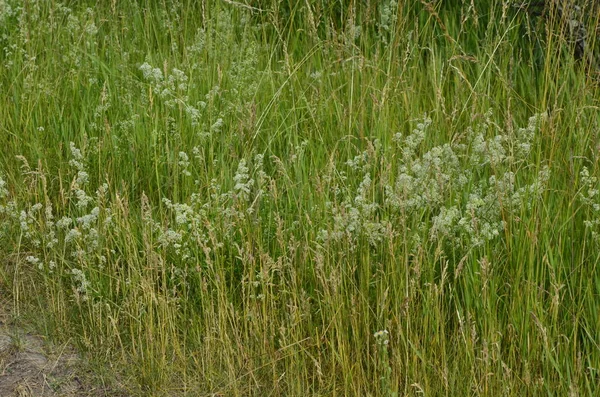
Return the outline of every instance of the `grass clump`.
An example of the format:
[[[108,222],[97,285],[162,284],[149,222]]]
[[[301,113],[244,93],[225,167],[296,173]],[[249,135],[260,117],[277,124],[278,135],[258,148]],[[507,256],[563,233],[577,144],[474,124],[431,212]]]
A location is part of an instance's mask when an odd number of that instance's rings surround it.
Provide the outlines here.
[[[543,16],[530,15],[508,1],[460,2],[330,2],[106,2],[98,4],[0,0],[0,146],[0,287],[12,295],[17,313],[36,313],[38,325],[57,340],[72,339],[100,363],[124,377],[133,395],[478,395],[597,394],[600,365],[599,275],[598,90],[588,63],[577,61],[566,31],[551,6]],[[597,20],[588,18],[587,32],[597,29]]]

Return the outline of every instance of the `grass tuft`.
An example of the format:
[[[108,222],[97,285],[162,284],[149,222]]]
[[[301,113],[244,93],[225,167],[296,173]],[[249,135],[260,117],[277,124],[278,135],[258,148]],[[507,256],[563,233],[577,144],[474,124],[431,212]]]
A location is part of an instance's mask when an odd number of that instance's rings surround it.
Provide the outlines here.
[[[590,4],[562,4],[529,11],[504,0],[441,2],[353,1],[166,1],[60,2],[0,0],[0,289],[12,296],[16,315],[34,314],[41,330],[58,341],[72,341],[126,384],[131,395],[375,395],[597,395],[600,391],[600,273],[599,94],[593,60],[599,21]],[[584,28],[588,36],[583,56],[578,36]]]

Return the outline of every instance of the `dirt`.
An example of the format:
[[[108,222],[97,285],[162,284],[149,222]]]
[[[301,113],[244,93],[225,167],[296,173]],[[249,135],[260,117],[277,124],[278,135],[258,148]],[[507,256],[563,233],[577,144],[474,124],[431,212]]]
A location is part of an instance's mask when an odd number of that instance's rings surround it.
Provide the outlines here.
[[[83,359],[74,348],[67,344],[61,345],[55,345],[50,343],[43,337],[16,325],[6,303],[0,301],[0,397],[40,397],[45,396],[76,397],[125,396],[125,394],[111,388],[96,385],[97,381],[86,367]]]

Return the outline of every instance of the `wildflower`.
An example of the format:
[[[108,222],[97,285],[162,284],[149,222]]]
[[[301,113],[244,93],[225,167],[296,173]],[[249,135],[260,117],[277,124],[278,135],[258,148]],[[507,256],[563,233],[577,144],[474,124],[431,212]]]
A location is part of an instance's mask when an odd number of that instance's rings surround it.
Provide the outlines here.
[[[191,174],[188,168],[190,164],[188,155],[185,152],[181,151],[183,152],[179,152],[178,156],[179,158],[178,165],[183,168],[182,170],[182,174],[186,176],[190,176]]]
[[[2,177],[0,175],[0,199],[2,199],[8,197],[9,192],[6,186],[6,183]]]
[[[308,76],[312,79],[316,81],[320,81],[322,76],[322,72],[320,71],[314,71]]]
[[[73,221],[71,218],[65,216],[56,222],[56,226],[60,229],[65,229],[69,227]]]
[[[177,84],[176,89],[182,91],[186,91],[187,87],[188,78],[183,71],[179,70],[180,69],[173,68],[171,71],[171,76],[170,74],[169,78],[173,85]]]
[[[84,190],[79,189],[75,189],[75,194],[77,199],[76,206],[81,209],[85,209],[89,204],[89,203],[93,201],[93,198],[87,195]]]
[[[451,208],[442,207],[438,215],[433,217],[432,224],[430,231],[430,235],[432,240],[436,240],[442,236],[449,236],[455,233],[453,229],[456,223],[460,216],[460,212],[456,206],[449,207]]]
[[[79,230],[75,229],[71,229],[67,234],[65,237],[65,244],[69,244],[71,242],[76,240],[81,236],[81,232]]]
[[[78,185],[84,185],[88,183],[89,179],[89,175],[84,171],[78,171],[76,181]]]
[[[163,74],[160,68],[154,68],[146,62],[139,67],[140,72],[141,71],[142,71],[144,79],[154,82],[159,82],[163,80]]]
[[[238,165],[236,173],[233,178],[235,183],[234,190],[238,197],[243,201],[248,201],[250,196],[251,189],[254,184],[254,180],[250,178],[249,174],[249,170],[244,159],[242,159]]]
[[[388,345],[389,343],[389,333],[386,329],[375,332],[374,334],[377,344],[382,345]]]
[[[21,230],[26,233],[29,232],[29,226],[30,220],[28,215],[26,211],[21,211],[19,217]]]
[[[97,34],[98,30],[98,29],[94,23],[95,22],[91,22],[87,23],[84,30],[86,34],[87,34],[90,36],[94,36]]]
[[[31,256],[27,256],[25,259],[26,261],[32,265],[37,265],[41,262],[40,261],[37,257]]]
[[[72,159],[68,163],[75,168],[80,171],[83,171],[84,167],[82,162],[83,160],[83,156],[80,149],[77,148],[73,142],[70,142],[70,147]]]
[[[170,229],[169,229],[161,235],[158,240],[158,242],[166,248],[170,245],[174,246],[179,244],[182,240],[182,234],[174,230]]]
[[[517,129],[515,135],[514,139],[516,148],[516,155],[521,158],[529,154],[531,149],[531,145],[536,133],[539,129],[539,125],[547,118],[547,113],[540,113],[536,114],[529,118],[528,125],[527,127]]]
[[[49,204],[45,207],[45,216],[46,220],[49,225],[52,225],[52,221],[54,218],[52,206],[53,205]]]
[[[90,283],[87,279],[86,275],[85,274],[82,270],[75,268],[71,270],[74,280],[76,284],[76,291],[82,294],[87,295],[88,291],[89,291]]]
[[[220,132],[221,129],[224,123],[222,118],[218,118],[211,126],[210,128],[211,132]]]
[[[97,221],[99,213],[99,208],[95,206],[90,213],[81,217],[77,218],[77,223],[84,229],[90,229],[93,223]]]

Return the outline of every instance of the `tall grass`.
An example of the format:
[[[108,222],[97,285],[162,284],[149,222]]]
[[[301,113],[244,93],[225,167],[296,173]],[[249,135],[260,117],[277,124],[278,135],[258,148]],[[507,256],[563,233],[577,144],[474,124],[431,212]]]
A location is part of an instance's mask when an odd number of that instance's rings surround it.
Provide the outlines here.
[[[507,1],[457,2],[293,2],[167,1],[61,2],[0,0],[0,26],[0,287],[13,297],[16,315],[31,318],[52,338],[73,340],[101,366],[109,367],[134,395],[449,395],[596,395],[600,381],[600,277],[598,273],[600,220],[598,161],[600,118],[598,88],[585,64],[574,60],[568,30],[552,9],[542,18],[530,16]],[[588,33],[598,30],[598,19],[586,17]],[[588,48],[595,48],[595,35],[589,33]]]

